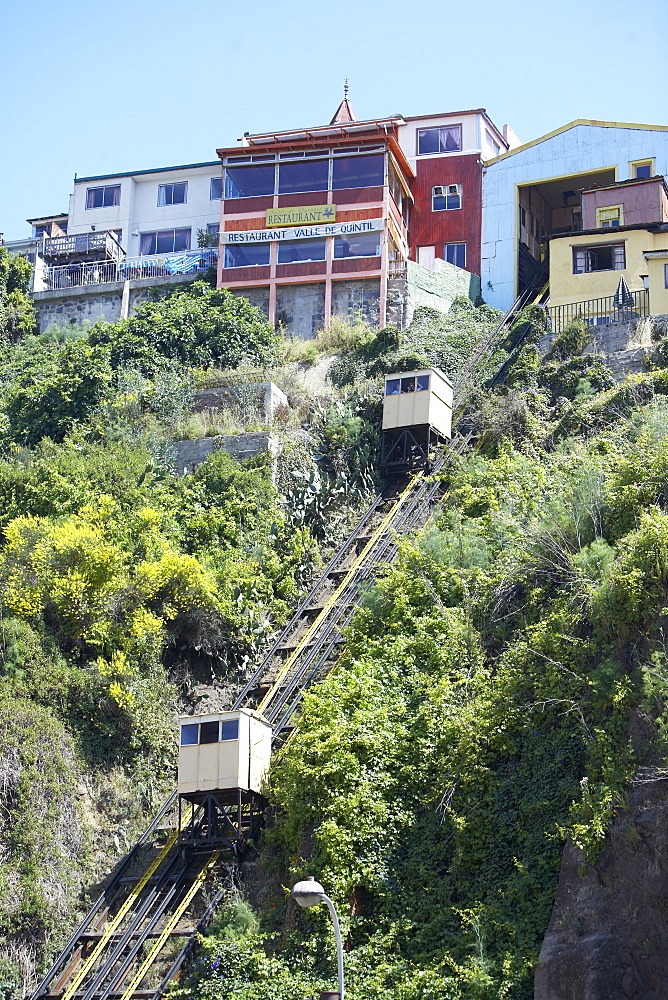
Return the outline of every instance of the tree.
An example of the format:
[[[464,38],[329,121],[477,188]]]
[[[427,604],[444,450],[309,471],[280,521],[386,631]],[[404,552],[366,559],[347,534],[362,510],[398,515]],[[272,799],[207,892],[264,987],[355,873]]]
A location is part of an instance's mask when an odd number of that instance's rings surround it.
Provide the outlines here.
[[[54,346],[34,345],[13,360],[20,373],[9,386],[5,398],[5,410],[9,434],[14,441],[32,446],[45,437],[61,442],[75,423],[84,419],[106,396],[110,390],[112,375],[106,348],[91,348],[82,340]]]
[[[0,333],[4,333],[11,340],[16,340],[34,331],[36,324],[34,305],[28,296],[32,271],[32,267],[27,258],[9,253],[6,248],[0,247]]]

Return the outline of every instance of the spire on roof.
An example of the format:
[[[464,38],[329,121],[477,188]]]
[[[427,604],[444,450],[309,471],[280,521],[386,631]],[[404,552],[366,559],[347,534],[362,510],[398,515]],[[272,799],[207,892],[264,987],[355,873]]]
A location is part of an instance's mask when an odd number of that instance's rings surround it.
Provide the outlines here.
[[[344,97],[329,124],[332,125],[357,121],[357,118],[348,98],[348,80],[346,77],[344,84]]]

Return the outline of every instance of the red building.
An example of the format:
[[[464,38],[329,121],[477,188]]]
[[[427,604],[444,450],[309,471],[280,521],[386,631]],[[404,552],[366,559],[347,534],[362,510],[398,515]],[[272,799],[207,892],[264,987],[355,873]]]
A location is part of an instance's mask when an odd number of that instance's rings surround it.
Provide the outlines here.
[[[311,129],[245,136],[240,146],[218,150],[224,169],[218,284],[244,294],[267,312],[269,319],[304,337],[329,323],[332,315],[359,315],[382,326],[387,322],[388,280],[410,259],[435,270],[438,259],[479,274],[480,260],[482,161],[509,146],[483,110],[415,118],[394,117],[358,122],[346,97],[329,124]]]

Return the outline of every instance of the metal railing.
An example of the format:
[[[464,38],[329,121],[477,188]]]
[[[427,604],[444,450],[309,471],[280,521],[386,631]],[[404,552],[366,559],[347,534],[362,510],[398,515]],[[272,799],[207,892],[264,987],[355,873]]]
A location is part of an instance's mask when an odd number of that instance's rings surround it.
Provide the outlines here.
[[[649,292],[647,288],[629,293],[634,301],[620,308],[616,302],[616,295],[601,297],[580,302],[567,303],[559,306],[548,306],[546,310],[552,333],[559,333],[575,319],[582,319],[590,325],[603,324],[640,318],[649,315]]]
[[[217,263],[217,249],[208,249],[189,251],[176,254],[145,257],[126,258],[121,261],[103,261],[55,266],[45,268],[43,278],[45,290],[56,290],[74,287],[141,279],[149,279],[180,274],[194,274],[205,271]]]
[[[44,239],[42,254],[45,258],[54,257],[70,256],[75,254],[104,253],[109,261],[121,262],[125,255],[122,248],[111,232],[103,231],[68,235],[57,237],[48,237]]]
[[[218,252],[216,248],[203,248],[171,254],[155,256],[131,257],[126,258],[119,267],[120,276],[118,280],[124,280],[141,278],[164,277],[176,274],[189,274],[204,271],[217,264]]]

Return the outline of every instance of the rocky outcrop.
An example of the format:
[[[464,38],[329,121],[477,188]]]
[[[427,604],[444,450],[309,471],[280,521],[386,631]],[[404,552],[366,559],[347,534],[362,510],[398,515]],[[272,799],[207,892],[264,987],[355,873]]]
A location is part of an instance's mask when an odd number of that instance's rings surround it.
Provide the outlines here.
[[[594,865],[588,865],[582,853],[570,843],[565,846],[554,909],[541,951],[535,975],[535,1000],[666,1000],[668,996],[668,780],[668,776],[639,782],[632,788],[627,809],[618,818],[610,833],[605,850]]]

